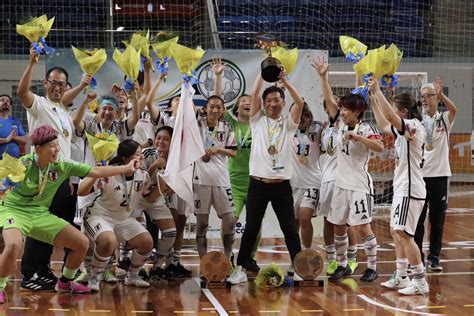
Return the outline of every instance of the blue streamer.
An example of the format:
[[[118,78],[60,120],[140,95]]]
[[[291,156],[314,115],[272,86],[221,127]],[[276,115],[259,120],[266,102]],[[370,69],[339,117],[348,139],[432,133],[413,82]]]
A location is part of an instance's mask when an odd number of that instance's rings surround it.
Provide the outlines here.
[[[128,80],[125,80],[123,88],[126,92],[129,92],[133,90],[134,86],[133,87],[133,83],[130,79],[126,79]]]
[[[40,54],[45,53],[50,55],[54,54],[55,50],[55,49],[47,45],[46,41],[45,41],[44,37],[41,37],[38,42],[33,42],[33,44],[32,44],[37,54]]]
[[[165,74],[166,75],[168,74],[169,66],[168,61],[169,63],[169,58],[170,57],[166,56],[161,60],[157,60],[156,62],[156,66],[161,74]]]
[[[285,275],[284,280],[285,280],[284,283],[285,284],[290,287],[294,286],[294,280],[287,275]]]
[[[356,63],[360,61],[364,56],[362,52],[355,54],[351,52],[350,52],[346,55],[346,59],[351,62],[354,63]]]
[[[189,85],[190,82],[192,86],[198,83],[199,81],[196,75],[198,75],[197,74],[195,70],[193,70],[191,75],[185,74],[183,76],[183,80],[186,86]]]
[[[95,89],[97,86],[97,79],[94,77],[92,77],[89,87],[92,89]]]
[[[361,86],[357,87],[350,92],[353,94],[358,94],[362,96],[365,100],[367,103],[369,99],[369,90],[368,83],[369,79],[374,75],[372,73],[368,73],[363,76],[363,83],[365,83]]]
[[[382,87],[393,87],[397,86],[399,76],[394,74],[395,75],[385,75],[380,79],[380,83]]]
[[[19,184],[19,183],[14,182],[9,179],[6,177],[2,179],[2,189],[1,187],[0,192],[5,193],[7,190],[12,189],[12,190],[16,188]]]
[[[142,55],[140,55],[140,67],[139,71],[142,72],[144,71],[144,64],[146,61],[146,57]]]

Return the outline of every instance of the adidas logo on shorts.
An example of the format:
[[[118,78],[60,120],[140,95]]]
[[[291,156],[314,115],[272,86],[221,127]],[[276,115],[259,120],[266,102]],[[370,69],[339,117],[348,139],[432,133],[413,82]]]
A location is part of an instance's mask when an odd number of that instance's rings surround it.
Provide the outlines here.
[[[117,191],[121,190],[120,184],[119,186],[115,187],[114,190]]]
[[[363,219],[367,219],[367,216],[365,214],[360,218]]]

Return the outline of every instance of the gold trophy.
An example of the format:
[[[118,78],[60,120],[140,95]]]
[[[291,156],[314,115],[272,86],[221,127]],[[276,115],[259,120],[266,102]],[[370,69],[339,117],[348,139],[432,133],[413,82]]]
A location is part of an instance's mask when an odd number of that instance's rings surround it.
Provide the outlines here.
[[[223,252],[215,251],[210,251],[205,254],[201,259],[200,265],[201,283],[201,288],[230,288],[230,283],[226,281],[226,278],[229,273],[230,267],[230,263],[229,259]]]
[[[279,40],[276,39],[275,36],[267,33],[260,33],[256,35],[257,42],[256,46],[265,50],[268,56],[262,61],[261,66],[261,75],[263,79],[268,82],[276,82],[279,80],[279,76],[282,69],[282,66],[280,61],[272,56],[271,49],[279,45]]]
[[[299,275],[303,280],[301,281],[294,281],[294,287],[323,287],[324,281],[316,279],[322,271],[324,264],[324,259],[320,253],[312,249],[304,249],[297,254],[293,262],[294,266],[295,273]]]

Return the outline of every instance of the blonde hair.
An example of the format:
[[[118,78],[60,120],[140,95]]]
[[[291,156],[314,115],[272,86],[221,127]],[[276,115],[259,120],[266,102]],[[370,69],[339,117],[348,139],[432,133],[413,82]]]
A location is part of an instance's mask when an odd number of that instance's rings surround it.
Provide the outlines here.
[[[433,83],[425,83],[427,84],[423,84],[420,89],[420,91],[424,89],[430,89],[435,90],[435,87]]]

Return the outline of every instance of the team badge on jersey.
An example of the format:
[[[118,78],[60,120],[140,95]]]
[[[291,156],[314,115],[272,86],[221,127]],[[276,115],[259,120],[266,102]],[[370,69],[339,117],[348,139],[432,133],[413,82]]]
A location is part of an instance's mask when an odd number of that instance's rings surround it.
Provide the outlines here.
[[[143,181],[135,181],[134,184],[134,190],[137,192],[141,191],[143,187]]]
[[[317,139],[317,133],[308,133],[308,138],[309,138],[311,142],[315,142]]]
[[[224,137],[225,133],[224,131],[218,131],[216,135],[217,142],[218,141],[220,142],[224,141]]]
[[[56,170],[51,170],[50,172],[49,170],[48,177],[50,181],[56,181],[58,178],[58,171]]]

